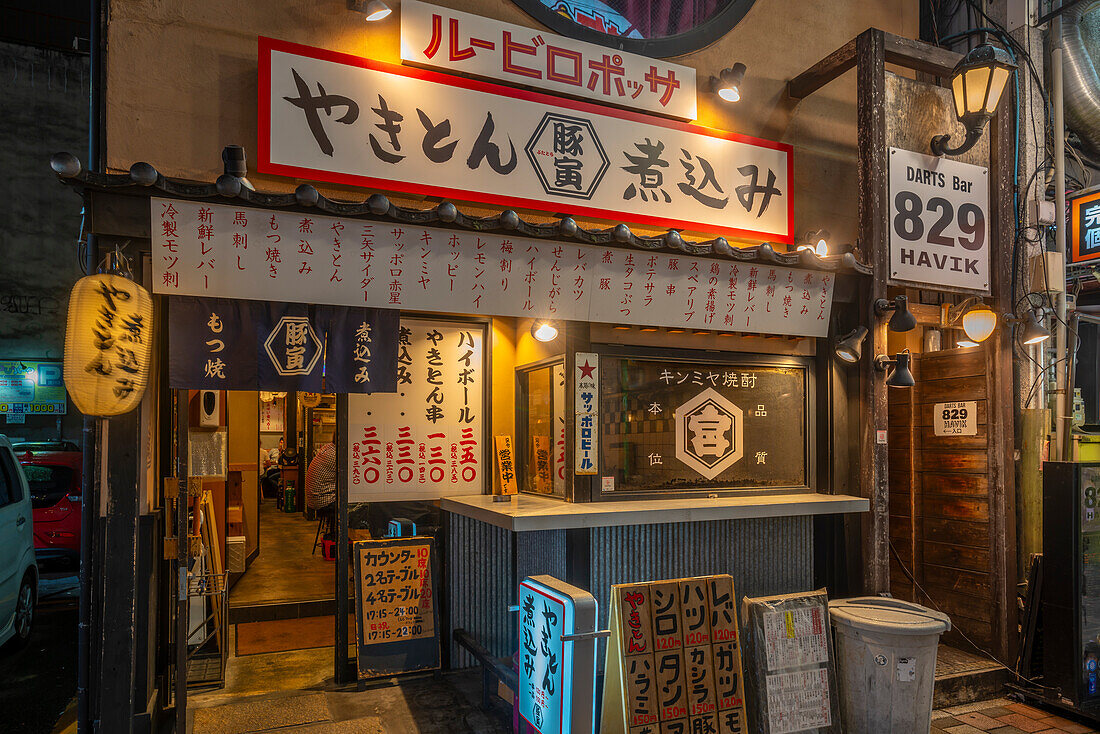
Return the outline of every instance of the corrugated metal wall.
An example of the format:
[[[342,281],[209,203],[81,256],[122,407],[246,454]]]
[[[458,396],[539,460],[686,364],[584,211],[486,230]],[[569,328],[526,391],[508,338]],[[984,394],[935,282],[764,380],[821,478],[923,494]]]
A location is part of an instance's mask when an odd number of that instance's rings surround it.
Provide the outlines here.
[[[600,628],[606,630],[609,590],[613,584],[722,573],[732,573],[739,597],[809,590],[813,583],[813,534],[811,517],[788,517],[600,528],[590,530],[590,590],[599,602]],[[448,596],[452,628],[464,628],[496,655],[509,655],[515,650],[514,620],[506,608],[514,602],[519,581],[528,575],[547,574],[566,580],[567,565],[564,531],[545,531],[514,534],[469,518],[451,515],[448,561]],[[471,656],[452,647],[452,668],[475,664]]]

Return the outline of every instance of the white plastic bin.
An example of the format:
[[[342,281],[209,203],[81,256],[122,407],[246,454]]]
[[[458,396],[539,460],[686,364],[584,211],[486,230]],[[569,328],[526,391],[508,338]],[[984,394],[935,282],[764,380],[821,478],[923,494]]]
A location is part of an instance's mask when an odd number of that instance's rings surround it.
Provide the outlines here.
[[[950,620],[947,615],[910,602],[884,597],[860,597],[829,602],[830,621],[834,630],[841,717],[847,734],[883,734],[887,732],[928,732],[930,728],[937,647],[941,633],[950,629]]]

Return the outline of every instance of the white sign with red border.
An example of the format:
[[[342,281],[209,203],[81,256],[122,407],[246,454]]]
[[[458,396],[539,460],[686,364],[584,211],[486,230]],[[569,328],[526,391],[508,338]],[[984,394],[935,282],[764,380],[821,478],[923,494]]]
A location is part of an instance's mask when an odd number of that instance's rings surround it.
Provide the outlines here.
[[[694,120],[697,114],[696,73],[694,68],[612,49],[539,30],[413,0],[401,2],[401,58],[404,63],[484,78],[507,84],[525,86],[686,120]]]
[[[576,352],[575,357],[575,369],[574,376],[575,394],[574,398],[576,430],[574,473],[578,475],[595,475],[598,471],[598,442],[599,356],[595,353]]]
[[[628,111],[394,65],[260,37],[259,164],[262,173],[518,208],[532,209],[722,235],[742,241],[792,243],[792,158],[790,146]]]

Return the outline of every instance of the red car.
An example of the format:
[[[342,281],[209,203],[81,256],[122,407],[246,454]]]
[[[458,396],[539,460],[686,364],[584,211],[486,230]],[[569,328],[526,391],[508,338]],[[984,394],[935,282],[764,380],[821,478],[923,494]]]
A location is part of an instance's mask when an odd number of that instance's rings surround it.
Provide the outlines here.
[[[80,546],[82,454],[74,443],[61,441],[15,444],[13,448],[29,484],[33,511],[33,532],[36,558],[40,564],[57,560],[65,565],[75,565],[79,562]]]

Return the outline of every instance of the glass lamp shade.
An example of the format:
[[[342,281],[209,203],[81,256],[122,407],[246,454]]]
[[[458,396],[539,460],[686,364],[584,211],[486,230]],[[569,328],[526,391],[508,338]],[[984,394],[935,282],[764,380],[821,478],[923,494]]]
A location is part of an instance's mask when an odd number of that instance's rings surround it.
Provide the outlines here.
[[[82,278],[75,283],[70,295],[66,327],[63,370],[65,386],[77,408],[87,416],[107,417],[125,414],[138,406],[147,387],[151,358],[153,317],[151,296],[141,285],[121,275],[101,273]]]
[[[995,111],[1011,73],[1016,67],[1010,60],[1006,52],[989,44],[985,44],[970,51],[956,66],[952,75],[952,89],[956,114],[959,120],[969,128],[974,120],[989,118]]]
[[[962,317],[963,328],[969,340],[976,343],[980,343],[988,338],[996,327],[997,322],[995,313],[988,308],[980,307],[969,311]]]

